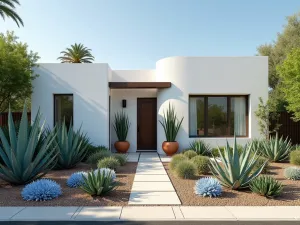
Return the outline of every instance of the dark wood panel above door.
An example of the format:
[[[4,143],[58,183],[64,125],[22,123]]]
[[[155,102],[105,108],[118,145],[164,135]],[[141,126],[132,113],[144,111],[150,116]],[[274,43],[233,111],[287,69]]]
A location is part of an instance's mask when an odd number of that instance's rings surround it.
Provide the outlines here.
[[[137,101],[137,150],[157,150],[157,99],[155,98],[138,98]]]

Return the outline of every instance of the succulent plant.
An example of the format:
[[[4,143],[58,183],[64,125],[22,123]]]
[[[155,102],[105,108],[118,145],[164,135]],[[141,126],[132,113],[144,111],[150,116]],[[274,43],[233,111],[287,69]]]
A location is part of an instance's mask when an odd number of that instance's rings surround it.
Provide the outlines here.
[[[111,173],[108,173],[103,170],[102,171],[98,170],[96,172],[94,171],[89,172],[86,176],[83,176],[84,182],[84,183],[80,188],[87,193],[92,196],[100,196],[105,194],[115,189],[117,185],[117,183],[115,182]]]
[[[211,149],[210,145],[206,143],[202,140],[195,140],[191,142],[189,148],[194,151],[199,155],[208,156],[211,154]]]
[[[197,169],[197,172],[199,175],[204,174],[208,174],[210,170],[209,164],[210,166],[210,161],[208,157],[207,156],[203,156],[199,155],[194,157],[190,160],[193,162]]]
[[[103,159],[111,156],[111,152],[109,151],[104,150],[104,151],[95,152],[95,153],[89,156],[86,162],[90,164],[97,164],[98,162],[99,161]]]
[[[282,138],[284,137],[278,138],[278,134],[277,132],[275,137],[273,137],[271,136],[269,140],[270,141],[266,141],[262,142],[261,154],[268,159],[273,162],[279,162],[288,159],[290,153],[292,149],[292,145],[290,140],[288,137],[285,139]]]
[[[62,194],[62,191],[60,185],[54,181],[49,179],[39,179],[41,180],[34,181],[31,183],[26,185],[23,189],[21,194],[23,199],[26,201],[44,201],[51,200],[58,197]]]
[[[66,125],[64,120],[62,123],[57,126],[54,130],[56,134],[55,142],[57,149],[58,153],[59,151],[58,159],[56,167],[58,169],[68,169],[73,167],[83,160],[86,154],[86,151],[90,143],[89,139],[86,134],[81,133],[81,128],[76,131],[73,130],[73,127],[71,123],[68,129]]]
[[[86,150],[86,154],[83,160],[84,162],[87,161],[90,156],[96,153],[101,152],[110,152],[108,148],[107,147],[103,145],[95,146],[91,144],[89,144]]]
[[[122,111],[115,114],[115,116],[113,126],[119,141],[126,141],[127,136],[130,126],[129,118],[128,117],[124,111]]]
[[[118,154],[114,154],[113,157],[117,159],[122,167],[123,166],[127,163],[127,161],[128,158],[126,154],[122,154],[116,153]]]
[[[1,141],[0,150],[0,156],[2,160],[2,164],[0,167],[0,176],[2,179],[14,184],[23,184],[28,183],[43,176],[44,175],[55,166],[57,159],[57,151],[51,144],[54,142],[55,134],[51,131],[46,138],[43,134],[43,129],[39,126],[41,122],[41,115],[39,110],[32,125],[29,127],[27,115],[26,105],[24,105],[22,116],[19,126],[18,132],[15,127],[11,111],[9,109],[8,124],[9,132],[8,139],[0,127],[0,137]]]
[[[81,172],[76,172],[71,175],[68,179],[67,182],[67,186],[72,188],[76,188],[82,185],[84,181],[83,176],[87,174],[86,172],[80,171]]]
[[[171,161],[169,165],[170,166],[170,170],[172,170],[173,171],[181,161],[188,160],[188,159],[185,155],[181,154],[178,154],[174,155],[171,159]]]
[[[110,175],[114,181],[117,177],[115,171],[111,169],[107,168],[99,168],[93,171],[95,172],[93,173],[97,174],[99,170],[101,174],[102,173],[104,172],[106,176]]]
[[[285,168],[284,172],[284,176],[288,179],[293,180],[300,180],[300,168],[298,167],[287,167],[289,168]]]
[[[197,154],[195,151],[192,150],[188,150],[183,153],[185,157],[186,156],[189,160],[190,159],[194,157],[198,155]]]
[[[109,157],[105,158],[99,161],[97,165],[98,168],[108,168],[116,171],[119,168],[120,164],[118,160],[116,158],[112,157]]]
[[[217,179],[209,177],[205,177],[198,180],[195,185],[195,193],[204,197],[208,197],[206,196],[213,197],[217,197],[221,195],[222,191],[222,187],[220,183]]]
[[[283,187],[283,185],[272,177],[270,176],[260,176],[251,181],[250,186],[251,191],[257,194],[264,196],[268,198],[273,198],[278,196],[282,193]]]
[[[186,160],[179,162],[175,169],[175,174],[179,177],[185,179],[190,179],[194,177],[195,177],[196,173],[197,170],[195,165],[190,161]]]
[[[255,170],[252,169],[256,166],[257,158],[255,151],[253,156],[249,157],[252,152],[251,147],[253,146],[249,145],[239,156],[237,143],[236,141],[236,137],[234,137],[234,144],[231,152],[228,140],[223,153],[219,150],[219,154],[221,159],[222,165],[219,164],[216,159],[210,160],[211,164],[210,165],[211,170],[215,177],[219,180],[222,185],[235,190],[248,187],[250,182],[261,173],[267,161]]]

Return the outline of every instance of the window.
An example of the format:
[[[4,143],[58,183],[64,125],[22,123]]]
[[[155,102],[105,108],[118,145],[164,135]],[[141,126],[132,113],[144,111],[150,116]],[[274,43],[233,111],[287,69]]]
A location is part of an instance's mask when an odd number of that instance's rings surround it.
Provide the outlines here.
[[[192,137],[227,137],[236,135],[237,136],[248,136],[248,106],[248,96],[189,96],[189,135]]]
[[[66,126],[69,127],[72,122],[73,124],[73,95],[71,94],[57,94],[55,95],[54,96],[54,118],[55,124],[63,122],[63,120],[65,120]]]

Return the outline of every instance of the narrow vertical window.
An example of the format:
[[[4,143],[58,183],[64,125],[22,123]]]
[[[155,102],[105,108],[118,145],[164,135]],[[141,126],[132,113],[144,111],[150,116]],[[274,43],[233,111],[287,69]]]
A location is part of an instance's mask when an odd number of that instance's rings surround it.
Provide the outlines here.
[[[73,124],[73,95],[71,94],[56,94],[58,95],[54,95],[54,118],[55,124],[58,124],[64,121],[65,119],[66,126],[69,127],[72,122]]]
[[[230,120],[231,118],[230,125],[230,135],[234,135],[234,132],[236,136],[246,136],[246,130],[247,132],[246,123],[246,98],[244,97],[231,97],[231,113]]]

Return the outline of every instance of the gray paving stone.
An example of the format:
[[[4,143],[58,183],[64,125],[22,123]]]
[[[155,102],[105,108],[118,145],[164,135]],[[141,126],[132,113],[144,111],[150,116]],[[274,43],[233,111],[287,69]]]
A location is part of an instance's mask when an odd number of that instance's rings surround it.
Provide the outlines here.
[[[0,207],[0,220],[5,221],[10,219],[11,217],[15,215],[22,210],[26,208],[24,207]]]
[[[123,207],[83,207],[80,212],[79,212],[75,218],[75,220],[86,221],[108,221],[119,220],[121,214],[122,208]]]

